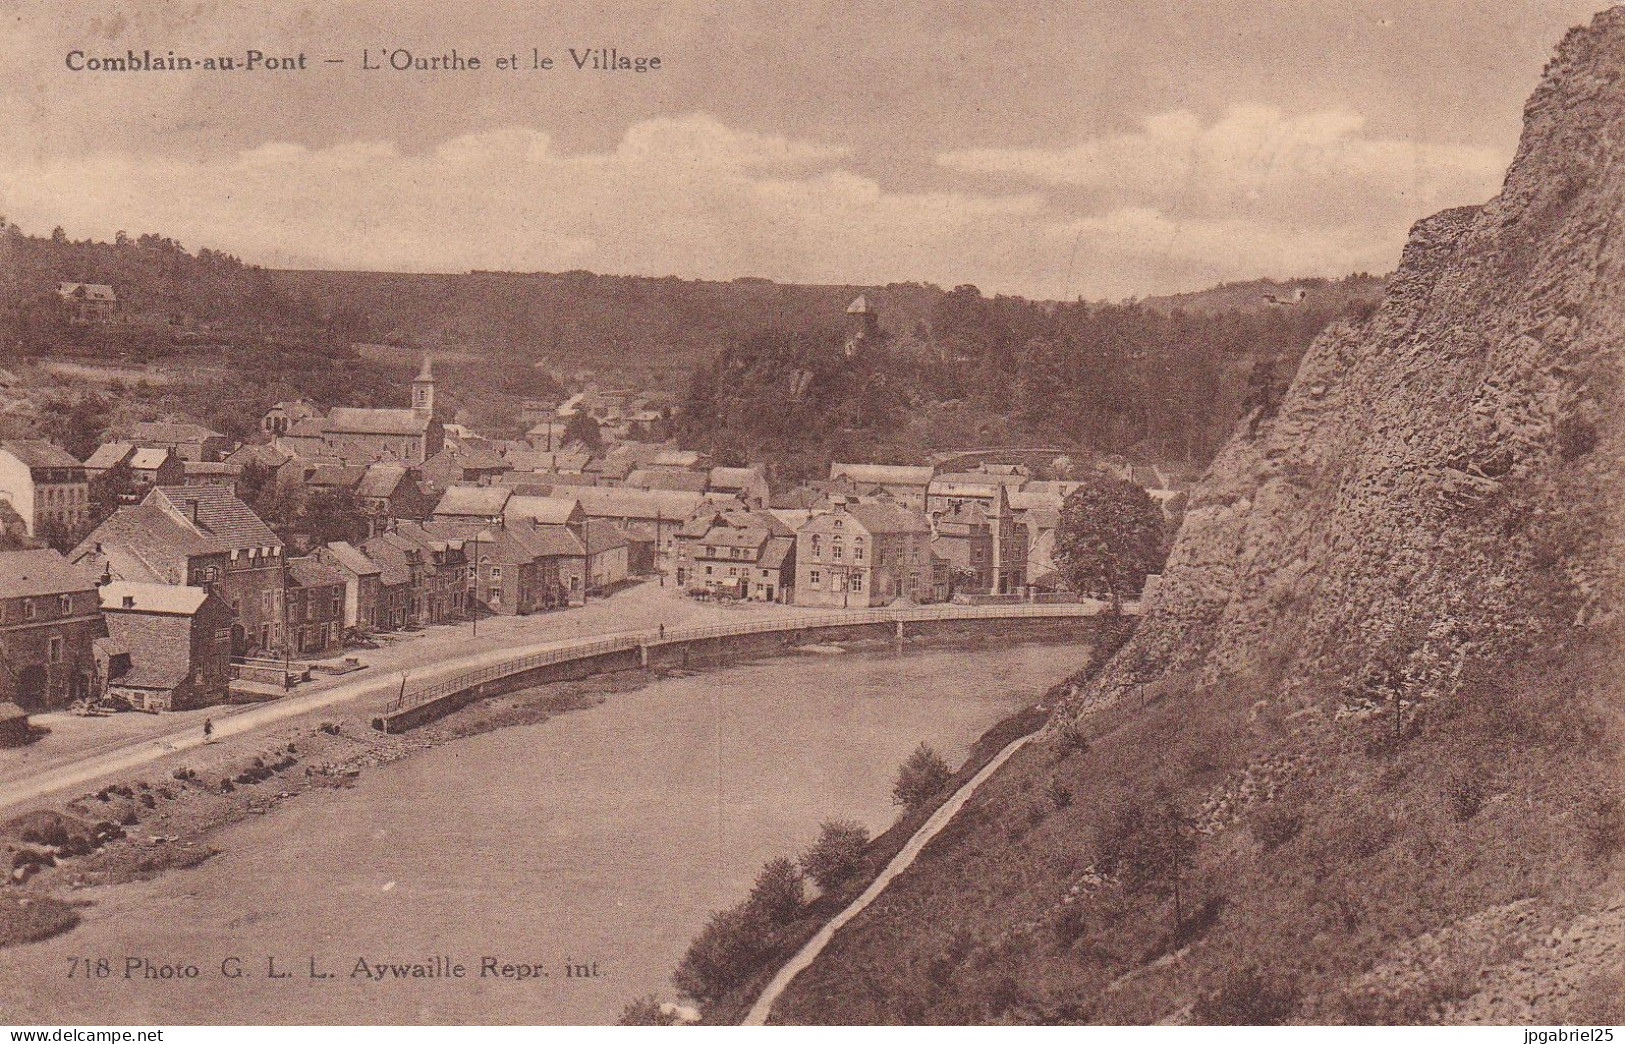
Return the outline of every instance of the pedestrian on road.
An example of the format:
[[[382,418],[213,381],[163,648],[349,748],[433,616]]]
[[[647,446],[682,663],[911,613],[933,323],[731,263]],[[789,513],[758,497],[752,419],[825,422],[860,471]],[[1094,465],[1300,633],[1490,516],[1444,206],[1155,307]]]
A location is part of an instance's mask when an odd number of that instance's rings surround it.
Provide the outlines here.
[[[204,743],[212,742],[212,738],[214,729],[211,717],[206,717],[203,727]]]
[[[658,634],[659,640],[664,640],[665,634],[665,628],[662,622],[658,627]]]

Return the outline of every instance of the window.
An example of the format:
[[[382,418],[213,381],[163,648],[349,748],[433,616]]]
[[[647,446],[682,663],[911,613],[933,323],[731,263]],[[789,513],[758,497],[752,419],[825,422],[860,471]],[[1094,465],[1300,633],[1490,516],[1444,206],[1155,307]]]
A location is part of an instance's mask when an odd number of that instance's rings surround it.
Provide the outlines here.
[[[23,611],[25,620],[33,620],[36,616],[36,611],[34,603],[32,599],[24,599],[23,604]]]
[[[816,558],[821,556],[821,537],[815,533],[811,539],[811,550],[812,556]]]
[[[853,560],[856,562],[862,562],[864,559],[864,548],[861,540],[854,543],[853,554]]]
[[[70,595],[59,595],[59,610],[62,615],[72,615],[72,599]]]
[[[843,559],[843,546],[841,536],[836,536],[832,541],[831,555],[834,560],[839,561]]]
[[[500,582],[502,579],[502,568],[499,566],[491,566],[489,571],[490,575],[490,580],[494,582]]]
[[[809,574],[809,582],[812,587],[817,588],[821,582],[821,574],[819,570],[811,570]]]
[[[728,575],[731,577],[738,577],[738,568],[736,567],[730,566],[728,570]]]
[[[710,565],[705,566],[705,574],[709,576],[714,574],[714,568]]]
[[[859,592],[863,590],[863,573],[852,573],[849,577],[849,590],[855,592]]]
[[[63,639],[60,637],[51,637],[48,642],[48,661],[54,664],[62,662],[63,656]]]
[[[274,602],[273,600],[274,596],[272,591],[267,590],[262,592],[261,598],[262,606],[262,613],[268,615],[273,612]]]

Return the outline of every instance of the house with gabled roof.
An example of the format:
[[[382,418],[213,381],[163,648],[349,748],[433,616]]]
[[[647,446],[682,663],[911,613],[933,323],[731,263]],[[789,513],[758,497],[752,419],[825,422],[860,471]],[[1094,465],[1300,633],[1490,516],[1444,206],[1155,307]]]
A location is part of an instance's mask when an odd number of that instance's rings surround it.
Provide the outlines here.
[[[224,701],[231,679],[231,610],[218,596],[201,587],[113,581],[99,587],[100,605],[111,642],[125,654],[116,671],[108,671],[106,694],[121,698],[141,710],[181,710]]]
[[[948,595],[948,566],[930,547],[931,526],[923,514],[891,503],[848,503],[838,496],[830,512],[813,516],[797,532],[795,602],[799,605],[862,607],[886,605],[899,599],[921,603],[945,600]]]
[[[83,530],[90,517],[89,487],[86,469],[80,461],[55,444],[39,439],[0,439],[0,499],[5,499],[22,518],[29,536],[42,540],[65,537],[69,539]]]
[[[233,650],[236,655],[282,650],[285,637],[285,567],[282,541],[250,508],[222,486],[155,487],[139,504],[122,507],[99,525],[70,553],[70,560],[111,579],[207,588],[218,596],[233,610]]]
[[[63,708],[76,701],[97,698],[102,691],[94,644],[107,636],[92,572],[74,565],[55,550],[0,551],[0,701],[9,701],[30,713]]]

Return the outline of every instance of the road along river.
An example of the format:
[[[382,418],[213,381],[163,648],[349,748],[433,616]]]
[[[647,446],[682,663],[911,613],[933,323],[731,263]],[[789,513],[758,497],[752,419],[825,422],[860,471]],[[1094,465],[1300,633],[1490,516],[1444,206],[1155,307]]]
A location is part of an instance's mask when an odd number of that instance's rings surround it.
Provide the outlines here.
[[[957,766],[976,736],[1088,659],[1085,646],[1031,645],[992,649],[806,654],[657,682],[584,711],[451,742],[365,773],[356,788],[316,791],[211,838],[224,853],[199,867],[144,882],[85,890],[84,924],[62,937],[5,951],[0,963],[0,1023],[612,1023],[624,1002],[651,991],[671,1000],[669,975],[710,912],[740,900],[765,860],[805,849],[826,817],[856,818],[877,834],[896,818],[889,791],[897,765],[923,740]]]

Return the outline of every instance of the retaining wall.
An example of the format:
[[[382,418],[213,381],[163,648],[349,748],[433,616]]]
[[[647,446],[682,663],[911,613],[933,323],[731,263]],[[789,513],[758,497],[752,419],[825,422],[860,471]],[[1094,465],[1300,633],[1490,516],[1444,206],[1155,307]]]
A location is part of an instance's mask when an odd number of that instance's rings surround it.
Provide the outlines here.
[[[894,621],[868,621],[800,627],[760,632],[645,641],[629,648],[586,654],[469,685],[432,700],[400,710],[385,711],[372,719],[373,727],[387,733],[401,733],[447,715],[478,700],[542,684],[583,679],[601,674],[644,668],[693,668],[717,666],[792,652],[798,646],[860,641],[938,642],[996,636],[1014,641],[1076,641],[1089,639],[1098,626],[1099,617],[989,618]]]

